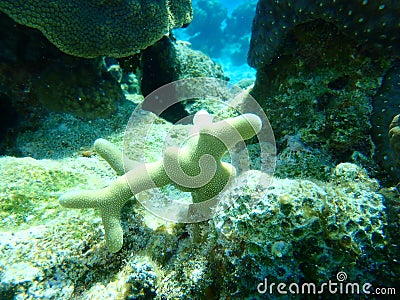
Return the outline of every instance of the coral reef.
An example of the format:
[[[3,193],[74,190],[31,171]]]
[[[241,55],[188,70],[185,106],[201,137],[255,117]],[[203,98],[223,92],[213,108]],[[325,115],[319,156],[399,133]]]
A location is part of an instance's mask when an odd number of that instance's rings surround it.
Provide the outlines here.
[[[267,275],[269,282],[324,282],[329,279],[334,281],[337,271],[347,272],[349,282],[370,282],[375,286],[395,286],[397,280],[396,261],[398,254],[396,239],[398,235],[398,192],[394,189],[377,193],[378,182],[368,177],[365,171],[354,164],[339,164],[327,178],[328,183],[299,179],[293,180],[275,178],[270,186],[263,185],[254,177],[267,176],[255,171],[240,174],[225,192],[221,202],[232,206],[222,208],[213,220],[196,224],[171,224],[155,218],[135,201],[128,201],[122,210],[121,223],[124,234],[124,247],[116,253],[106,252],[102,222],[98,210],[66,210],[57,205],[56,197],[72,187],[94,189],[108,185],[114,180],[115,174],[108,164],[93,153],[91,156],[75,156],[57,161],[10,158],[0,158],[2,183],[0,190],[6,193],[5,197],[20,205],[3,210],[0,237],[0,266],[1,278],[0,293],[5,299],[39,297],[46,299],[58,298],[101,299],[147,299],[155,298],[182,299],[258,297],[257,286]],[[294,155],[314,155],[315,150],[304,145],[293,136],[286,138],[287,147]],[[156,141],[164,130],[168,133],[171,125],[160,119],[147,144],[151,153],[159,147]],[[64,126],[73,131],[80,132],[83,123],[67,119],[50,121],[50,125],[69,121]],[[122,136],[111,129],[107,134],[117,145],[121,144]],[[100,147],[109,156],[121,155],[114,147]],[[94,120],[89,128],[96,128],[98,134],[107,126]],[[114,126],[127,116],[122,115],[112,121]],[[49,139],[41,133],[42,144]],[[248,145],[250,155],[258,156]],[[143,148],[139,147],[135,152],[141,152]],[[138,131],[143,130],[138,122]],[[115,169],[121,169],[113,162]]]
[[[281,178],[305,178],[324,181],[328,180],[335,165],[330,155],[320,148],[307,147],[302,141],[299,135],[287,135],[282,139],[286,141],[286,145],[282,146],[282,150],[279,154],[274,175]]]
[[[102,67],[100,62],[93,60],[76,60],[72,64],[64,63],[53,64],[49,66],[41,73],[39,78],[33,82],[32,91],[38,100],[47,108],[53,111],[59,111],[68,112],[78,116],[91,119],[100,118],[107,118],[116,111],[117,105],[125,99],[120,86],[116,80]]]
[[[326,0],[317,2],[308,0],[296,1],[295,3],[288,1],[259,0],[253,25],[248,61],[250,65],[258,69],[270,63],[273,58],[281,55],[284,48],[284,41],[290,31],[299,24],[308,22],[317,19],[321,19],[334,24],[343,32],[360,43],[368,43],[369,47],[374,46],[381,48],[386,46],[393,49],[399,49],[399,38],[400,28],[397,21],[400,11],[400,5],[397,1],[385,0],[376,1],[340,0],[334,1]]]
[[[318,23],[307,24],[297,28],[296,35],[298,39],[292,47],[287,47],[294,51],[266,68],[258,70],[256,83],[251,93],[257,100],[267,113],[281,146],[286,135],[300,135],[300,140],[310,147],[320,148],[329,153],[333,153],[335,158],[346,159],[351,155],[351,151],[360,150],[366,155],[365,150],[369,148],[370,117],[372,108],[371,100],[380,86],[381,80],[379,75],[383,74],[382,66],[386,66],[387,62],[383,59],[376,62],[360,55],[354,59],[346,60],[341,57],[348,57],[357,50],[351,43],[338,50],[334,46],[341,38],[343,46],[346,42],[340,33],[334,34],[330,33],[330,39],[324,41],[324,45],[312,52],[310,47],[323,35],[332,31],[332,27]],[[337,54],[331,53],[334,48]]]
[[[186,78],[197,77],[208,77],[219,78],[225,80],[226,78],[220,65],[216,63],[206,55],[199,51],[193,50],[186,43],[179,41],[175,41],[170,37],[165,37],[142,52],[141,63],[142,76],[141,85],[141,90],[144,97],[161,86],[174,81]]]
[[[93,151],[92,146],[94,140],[101,135],[106,137],[114,142],[121,136],[126,124],[125,124],[135,106],[129,101],[125,101],[118,106],[116,111],[108,118],[99,118],[90,120],[72,115],[67,113],[53,112],[39,115],[40,119],[34,126],[24,127],[11,133],[15,134],[13,142],[4,151],[5,154],[11,156],[24,157],[28,156],[37,159],[56,159],[80,156],[92,156]]]
[[[217,78],[223,80],[230,80],[225,76],[221,65],[217,63],[205,54],[200,51],[193,50],[187,43],[178,41],[175,45],[176,57],[176,63],[178,71],[176,80],[187,78],[204,77],[208,77]]]
[[[180,79],[196,77],[208,77],[219,78],[225,80],[227,79],[220,65],[216,63],[209,57],[200,51],[192,50],[188,43],[181,41],[177,41],[171,36],[164,36],[162,39],[146,49],[140,54],[126,59],[122,58],[118,60],[125,72],[134,72],[139,69],[140,90],[143,96],[146,96],[158,88],[164,85]],[[186,103],[179,102],[171,106],[162,113],[162,117],[173,123],[188,115],[185,109]]]
[[[399,142],[400,136],[400,116],[398,113],[393,119],[389,126],[389,133],[388,133],[390,145],[394,152],[397,156],[398,159],[400,155],[400,140]]]
[[[41,127],[50,111],[70,112],[81,117],[93,119],[100,117],[107,118],[114,114],[124,98],[118,82],[109,74],[102,59],[94,59],[88,60],[70,56],[60,51],[46,39],[40,31],[17,24],[5,14],[0,13],[0,41],[1,45],[0,52],[0,97],[3,108],[0,113],[4,124],[4,143],[0,147],[0,153],[4,153],[15,146],[17,134],[35,130]],[[18,116],[13,120],[9,120],[11,115]]]
[[[376,193],[378,182],[369,178],[364,170],[354,164],[340,164],[334,169],[329,183],[274,178],[272,186],[260,186],[251,178],[260,176],[256,170],[237,177],[236,184],[231,186],[222,200],[232,204],[229,198],[234,197],[233,205],[220,211],[215,218],[205,223],[193,224],[171,224],[158,220],[134,202],[127,203],[122,212],[122,224],[125,235],[125,247],[115,254],[105,251],[102,236],[103,232],[100,219],[94,211],[63,210],[55,205],[49,218],[43,218],[27,229],[16,228],[11,231],[3,226],[0,235],[0,262],[1,278],[0,293],[6,299],[21,297],[100,299],[151,299],[155,298],[182,299],[209,299],[258,297],[257,286],[267,276],[270,283],[311,282],[318,284],[330,280],[335,281],[337,271],[347,272],[349,282],[369,282],[376,286],[394,286],[398,279],[396,271],[396,245],[385,235],[386,221],[390,227],[390,234],[395,238],[398,233],[398,217],[394,211],[387,217],[382,195]],[[74,169],[74,178],[84,185],[100,186],[107,181],[106,176],[113,177],[111,170],[96,157],[65,161],[61,165],[37,161],[30,165],[43,165],[50,172]],[[47,175],[29,176],[23,173],[24,181],[20,181],[19,188],[29,189],[39,179],[48,179]],[[47,199],[42,190],[36,189],[31,197]],[[9,172],[15,172],[21,166],[15,163],[8,165]],[[385,203],[398,206],[398,195]],[[27,163],[21,159],[14,159],[22,164]],[[56,203],[54,199],[48,205]]]
[[[56,299],[67,299],[81,293],[84,286],[90,287],[101,277],[107,282],[113,282],[113,276],[121,266],[121,258],[108,255],[101,245],[101,237],[104,233],[101,224],[101,219],[92,211],[67,211],[60,207],[56,199],[61,195],[59,191],[78,186],[94,187],[103,186],[113,177],[112,169],[93,156],[69,158],[58,161],[50,160],[36,160],[29,158],[0,157],[0,168],[1,178],[0,185],[2,201],[0,229],[0,294],[2,299],[29,298]],[[129,244],[131,251],[138,252],[148,241],[150,232],[142,222],[142,217],[132,210],[128,210],[130,215],[123,218],[130,224],[124,227],[128,232],[127,236],[132,244]],[[91,243],[98,246],[92,248]]]
[[[310,148],[319,149],[330,156],[329,160],[336,162],[352,161],[355,151],[367,158],[364,165],[370,169],[374,169],[371,157],[374,147],[370,140],[372,106],[374,98],[381,86],[383,76],[393,61],[391,54],[384,51],[377,53],[372,53],[365,49],[360,49],[357,41],[343,33],[332,24],[321,19],[294,26],[283,43],[283,51],[267,65],[264,65],[257,70],[257,79],[251,93],[265,110],[268,115],[277,138],[279,150],[283,150],[285,143],[284,137],[288,135],[298,135],[301,142]]]
[[[283,299],[300,298],[368,298],[360,293],[364,283],[371,283],[371,294],[379,287],[390,293],[399,289],[400,186],[381,187],[398,182],[400,138],[398,45],[399,39],[399,4],[390,0],[282,1],[260,0],[254,25],[250,62],[257,67],[257,81],[242,80],[239,85],[244,91],[202,80],[206,77],[226,78],[219,65],[184,42],[163,34],[191,19],[190,0],[155,1],[151,0],[91,1],[6,1],[0,1],[0,80],[0,139],[5,136],[6,154],[24,157],[0,156],[0,299],[20,299],[253,299],[278,298],[278,284],[303,286],[311,292],[282,295]],[[193,43],[197,43],[195,36],[206,38],[206,22],[213,25],[211,50],[225,54],[231,63],[241,60],[248,35],[242,22],[255,8],[249,0],[228,15],[217,0],[196,1],[204,9],[197,14],[201,26],[192,23]],[[45,11],[36,26],[54,37],[61,34],[66,38],[75,30],[75,45],[59,40],[53,42],[62,48],[89,56],[102,52],[121,54],[122,49],[137,50],[154,37],[152,44],[139,54],[125,58],[84,59],[65,54],[48,41],[39,30],[18,24],[7,16],[11,9],[24,12],[14,16],[21,23],[30,24],[42,7]],[[159,116],[170,100],[156,101],[162,93],[153,93],[154,102],[141,104],[140,84],[145,96],[164,83],[198,75],[187,90],[172,89],[172,95],[186,99],[180,111],[175,106],[169,113],[179,124],[172,124]],[[275,167],[275,143],[261,139],[259,117],[249,113],[249,89],[267,113],[278,140],[279,153],[275,175],[266,173]],[[313,284],[318,290],[328,283],[360,285],[359,295],[324,293],[320,296],[312,295]],[[76,30],[86,19],[66,19],[50,32],[44,30],[66,15],[92,16],[84,31]],[[137,31],[141,21],[142,45],[129,44],[135,36],[120,45],[117,40]],[[131,10],[114,11],[129,4],[140,4],[143,11],[133,23],[128,19],[136,14]],[[96,32],[92,25],[112,12],[114,18]],[[258,287],[267,281],[275,292],[260,294]],[[383,181],[373,157],[386,172],[387,181]],[[134,109],[138,116],[125,124]],[[113,27],[109,37],[101,33]],[[168,216],[184,215],[183,221]],[[148,203],[153,203],[160,210],[152,210]],[[128,101],[120,101],[123,91]],[[92,43],[104,42],[104,48]],[[6,144],[11,135],[14,143]],[[55,15],[50,7],[58,7]]]
[[[400,224],[400,199],[399,184],[398,186],[387,188],[383,188],[379,190],[379,193],[383,195],[385,199],[386,212],[387,216],[387,224],[385,232],[388,237],[390,241],[398,241],[400,238],[400,232],[399,228]],[[394,272],[398,274],[400,273],[400,264],[398,260],[400,256],[400,246],[395,242],[388,244],[387,249],[388,257],[388,261],[392,263]]]
[[[400,171],[398,158],[396,154],[398,147],[396,146],[397,128],[395,123],[397,119],[393,120],[394,117],[400,113],[400,103],[399,99],[400,91],[400,63],[397,61],[386,73],[384,79],[380,88],[372,100],[373,106],[373,112],[371,117],[372,129],[371,133],[374,143],[376,146],[374,156],[383,171],[386,171],[390,176],[386,180],[392,184],[396,184],[400,179]],[[388,135],[388,130],[392,130],[391,134]],[[392,125],[390,124],[394,121]]]
[[[396,279],[386,275],[394,271],[394,266],[386,260],[386,239],[384,231],[386,223],[385,209],[383,197],[375,192],[378,187],[378,181],[369,178],[365,171],[354,164],[345,163],[339,165],[334,169],[329,183],[323,184],[305,180],[275,179],[270,187],[257,186],[250,180],[238,178],[238,183],[228,196],[236,199],[230,209],[222,211],[211,221],[211,232],[215,231],[215,246],[210,255],[213,259],[211,263],[218,273],[220,297],[234,297],[247,298],[255,294],[256,286],[267,278],[269,283],[312,282],[319,284],[333,278],[340,271],[346,272],[350,282],[370,282],[374,284],[394,285]],[[386,276],[385,282],[379,280]],[[263,191],[261,196],[257,191]]]
[[[252,30],[252,38],[248,58],[249,64],[257,69],[257,78],[253,92],[255,97],[271,116],[271,122],[282,147],[282,138],[286,135],[300,134],[300,138],[308,147],[315,148],[321,147],[324,152],[330,153],[334,161],[350,161],[355,150],[367,158],[364,165],[381,177],[384,181],[392,183],[399,180],[398,168],[390,168],[394,162],[387,136],[387,128],[393,116],[400,111],[396,100],[398,93],[398,65],[396,61],[399,51],[400,42],[399,37],[400,29],[397,20],[400,15],[400,5],[393,1],[303,1],[281,1],[277,3],[267,0],[259,0]],[[378,171],[372,160],[372,156],[382,169]],[[370,132],[375,146],[370,142]]]
[[[125,169],[126,174],[120,177],[109,186],[103,189],[92,191],[71,192],[64,195],[59,200],[61,205],[70,208],[95,208],[100,209],[105,230],[107,246],[111,252],[118,252],[123,246],[123,233],[120,221],[121,209],[132,196],[146,190],[171,184],[181,190],[192,194],[193,203],[198,203],[213,199],[222,191],[230,179],[235,173],[235,168],[230,164],[221,161],[223,154],[229,149],[236,145],[239,141],[249,139],[259,132],[262,126],[260,117],[252,114],[247,114],[213,123],[212,118],[206,111],[200,111],[194,116],[191,137],[183,148],[173,147],[168,147],[162,160],[155,162],[138,164],[131,169]],[[107,148],[107,150],[100,152],[117,172],[121,172],[122,158],[106,140],[98,140],[95,144],[98,149]],[[193,207],[192,215],[208,213],[200,204],[199,208]],[[107,157],[110,155],[118,155],[118,157]]]
[[[2,179],[0,182],[0,195],[1,199],[0,208],[0,227],[9,228],[13,228],[22,225],[34,225],[53,218],[56,207],[57,192],[81,184],[86,184],[89,182],[80,179],[78,173],[72,169],[61,168],[61,164],[47,160],[39,161],[29,157],[23,158],[1,157],[0,162],[0,176]],[[31,178],[35,178],[36,184],[28,188]]]
[[[192,16],[191,0],[155,1],[126,0],[120,1],[60,1],[54,2],[5,0],[0,2],[0,10],[7,14],[20,24],[39,29],[51,42],[64,52],[76,56],[90,58],[101,56],[122,57],[131,55],[153,44],[171,29],[183,26],[191,22]]]
[[[93,299],[95,294],[97,299],[116,299],[115,297],[122,294],[120,283],[113,278],[122,265],[121,258],[117,256],[112,256],[100,248],[92,248],[90,244],[101,242],[96,238],[101,231],[99,219],[88,222],[88,215],[82,214],[76,215],[70,214],[66,215],[59,211],[57,217],[51,222],[44,225],[32,226],[28,229],[0,233],[0,265],[2,281],[0,285],[0,293],[3,299],[28,298],[56,299],[69,299],[73,298],[86,299]],[[134,219],[130,221],[130,230],[140,230],[141,234],[132,239],[131,251],[138,252],[144,247],[149,239],[149,233],[139,216],[133,213]],[[69,217],[74,217],[75,222],[68,224],[63,222]],[[103,286],[103,282],[107,282],[107,288]],[[99,298],[101,293],[105,298]],[[78,231],[74,230],[79,227]]]

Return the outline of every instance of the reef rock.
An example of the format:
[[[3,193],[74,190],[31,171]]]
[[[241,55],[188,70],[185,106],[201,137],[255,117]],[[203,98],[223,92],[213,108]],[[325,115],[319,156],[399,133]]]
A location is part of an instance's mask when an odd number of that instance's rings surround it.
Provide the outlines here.
[[[229,192],[225,199],[234,199],[232,207],[223,209],[210,221],[211,231],[215,230],[215,245],[210,250],[220,283],[223,297],[247,297],[257,293],[256,286],[267,278],[269,283],[312,282],[319,284],[330,279],[336,280],[336,274],[341,271],[345,272],[350,282],[376,282],[391,267],[385,263],[384,252],[386,241],[384,230],[386,221],[384,198],[375,191],[378,187],[377,181],[369,178],[364,170],[354,164],[344,163],[339,165],[334,169],[329,184],[319,184],[306,180],[274,179],[270,186],[255,185],[253,180],[261,175],[253,170],[250,177],[247,173]]]
[[[400,3],[395,0],[364,1],[356,0],[338,0],[334,1],[326,0],[312,1],[314,0],[288,1],[260,0],[257,6],[256,15],[253,24],[251,43],[248,60],[249,64],[257,69],[271,62],[271,60],[279,55],[284,43],[283,43],[288,34],[296,25],[314,20],[319,19],[335,24],[339,29],[360,43],[366,43],[375,45],[381,48],[385,46],[398,49],[400,45],[399,41],[400,26],[398,22],[398,18],[400,14]]]
[[[5,0],[0,2],[0,9],[20,24],[39,29],[51,42],[64,52],[76,56],[90,58],[101,56],[122,57],[133,54],[153,44],[172,28],[177,28],[190,23],[192,16],[191,0],[157,1],[140,1],[136,0],[110,1],[97,0],[85,1],[25,1]]]

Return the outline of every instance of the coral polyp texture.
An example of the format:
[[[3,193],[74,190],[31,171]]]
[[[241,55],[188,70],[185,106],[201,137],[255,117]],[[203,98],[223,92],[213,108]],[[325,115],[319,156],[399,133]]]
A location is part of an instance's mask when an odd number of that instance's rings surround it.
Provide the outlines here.
[[[390,145],[397,157],[397,160],[400,156],[400,115],[396,115],[390,124],[389,129],[389,139]]]
[[[372,103],[374,108],[371,117],[372,128],[371,133],[372,140],[376,146],[374,150],[374,157],[381,168],[387,172],[390,178],[389,180],[392,184],[396,184],[400,179],[400,171],[398,157],[400,148],[398,142],[398,135],[399,131],[398,122],[398,116],[396,116],[400,111],[400,64],[397,60],[392,67],[385,73],[381,87],[373,98]]]
[[[289,31],[293,29],[296,25],[319,19],[335,24],[339,29],[361,43],[374,44],[381,47],[399,47],[399,41],[400,25],[398,21],[400,13],[400,2],[395,0],[379,0],[374,1],[370,0],[338,0],[334,1],[328,0],[312,1],[314,0],[288,1],[260,0],[257,6],[256,15],[253,23],[251,44],[248,58],[248,62],[252,67],[259,68],[271,62],[274,57],[278,56]]]
[[[199,111],[194,117],[190,136],[182,148],[174,147],[165,148],[163,159],[152,163],[140,163],[131,167],[124,167],[128,171],[109,186],[100,190],[71,192],[62,196],[59,201],[62,206],[73,208],[96,208],[100,210],[105,230],[106,243],[111,252],[118,252],[123,246],[123,232],[120,222],[121,209],[132,196],[146,190],[171,184],[180,190],[187,192],[191,192],[194,204],[214,198],[221,192],[235,173],[235,168],[230,164],[221,161],[223,154],[241,141],[251,138],[261,130],[262,124],[261,119],[253,114],[246,114],[213,123],[212,118],[206,111]],[[95,147],[117,173],[121,173],[123,164],[121,155],[112,144],[102,138],[95,142]]]
[[[368,177],[366,171],[358,166],[348,163],[343,163],[336,166],[328,183],[318,184],[308,180],[275,179],[269,187],[257,187],[252,180],[245,179],[260,176],[252,169],[243,181],[237,177],[240,184],[236,185],[225,195],[226,199],[235,195],[236,200],[229,209],[217,214],[210,222],[213,227],[209,232],[216,232],[216,242],[219,246],[210,257],[220,261],[214,262],[215,272],[221,272],[214,278],[219,278],[222,286],[220,298],[245,299],[253,298],[257,284],[263,282],[266,277],[269,285],[280,282],[312,282],[318,284],[329,281],[340,271],[345,271],[351,280],[373,283],[386,276],[387,286],[391,284],[386,274],[391,267],[382,257],[387,240],[384,230],[386,222],[384,198],[374,191],[378,188],[378,182]],[[264,196],[258,198],[254,190],[263,190],[268,190]],[[249,202],[250,196],[254,201]],[[272,299],[279,298],[271,295]]]
[[[148,0],[112,0],[106,1],[100,0],[80,1],[76,0],[70,1],[66,0],[58,1],[35,1],[31,0],[25,1],[5,0],[0,2],[0,10],[8,15],[20,24],[39,29],[49,40],[61,50],[71,55],[88,58],[101,56],[122,57],[131,55],[153,44],[160,39],[173,28],[178,28],[190,23],[192,18],[191,0],[154,1]]]

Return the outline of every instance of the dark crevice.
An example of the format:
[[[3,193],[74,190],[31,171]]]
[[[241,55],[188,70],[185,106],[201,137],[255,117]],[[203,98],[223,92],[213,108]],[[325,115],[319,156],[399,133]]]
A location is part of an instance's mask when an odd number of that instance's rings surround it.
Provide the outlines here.
[[[6,139],[9,129],[17,125],[18,121],[18,115],[16,111],[12,105],[11,100],[8,96],[2,93],[0,93],[0,155],[3,155],[4,150],[4,146],[3,145]]]

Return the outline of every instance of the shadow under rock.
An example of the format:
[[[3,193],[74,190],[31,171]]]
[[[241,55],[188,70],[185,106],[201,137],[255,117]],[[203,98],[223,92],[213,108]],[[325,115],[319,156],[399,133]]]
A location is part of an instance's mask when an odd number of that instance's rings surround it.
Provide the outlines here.
[[[90,120],[72,115],[68,113],[63,113],[51,112],[42,118],[37,126],[33,127],[25,126],[14,127],[11,133],[8,134],[7,139],[3,143],[0,155],[5,155],[17,157],[31,157],[35,159],[59,159],[78,155],[83,156],[89,156],[93,153],[92,149],[94,141],[98,138],[113,135],[123,134],[126,125],[131,115],[135,108],[135,104],[129,101],[123,101],[123,103],[118,105],[116,112],[108,118],[101,118]]]

